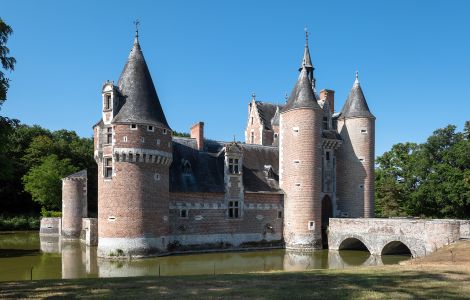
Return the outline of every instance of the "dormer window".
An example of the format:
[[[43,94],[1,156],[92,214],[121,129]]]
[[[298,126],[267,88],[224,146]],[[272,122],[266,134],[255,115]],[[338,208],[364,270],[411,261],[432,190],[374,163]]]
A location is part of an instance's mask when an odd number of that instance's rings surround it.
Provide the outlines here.
[[[131,124],[130,127],[131,130],[137,130],[137,124]]]
[[[239,159],[237,159],[229,158],[229,173],[232,174],[239,174]]]
[[[163,134],[167,134],[167,129],[163,129]]]
[[[106,138],[107,144],[112,144],[112,127],[108,127],[107,130],[107,134]]]
[[[154,126],[149,125],[148,127],[147,125],[147,130],[153,132],[154,130]]]
[[[105,104],[104,106],[106,110],[111,109],[112,107],[111,95],[110,94],[106,94],[105,97]]]

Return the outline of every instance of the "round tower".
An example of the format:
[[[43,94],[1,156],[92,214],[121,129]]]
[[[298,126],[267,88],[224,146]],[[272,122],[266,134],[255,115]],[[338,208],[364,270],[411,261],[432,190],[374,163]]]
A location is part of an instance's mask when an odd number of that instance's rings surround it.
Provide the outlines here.
[[[136,36],[134,44],[117,86],[107,81],[103,89],[103,119],[95,128],[95,153],[98,163],[98,255],[107,257],[112,256],[144,256],[167,250],[169,227],[169,167],[172,161],[172,133],[161,107],[152,79]]]
[[[321,137],[322,110],[318,104],[313,88],[315,81],[313,77],[313,67],[311,63],[308,45],[306,45],[300,75],[287,103],[280,112],[280,185],[284,192],[284,209],[285,213],[284,222],[284,238],[287,249],[303,250],[322,249],[321,224],[321,149],[322,142]]]
[[[375,118],[370,111],[365,98],[356,72],[356,77],[355,81],[338,119],[338,130],[343,140],[342,147],[338,150],[337,161],[337,200],[338,208],[344,217],[361,217],[370,218],[374,217],[374,208],[375,176],[374,170],[375,158]]]
[[[79,172],[68,176],[62,179],[62,217],[61,236],[65,238],[76,239],[80,238],[82,227],[82,218],[87,218],[87,173],[85,169]]]

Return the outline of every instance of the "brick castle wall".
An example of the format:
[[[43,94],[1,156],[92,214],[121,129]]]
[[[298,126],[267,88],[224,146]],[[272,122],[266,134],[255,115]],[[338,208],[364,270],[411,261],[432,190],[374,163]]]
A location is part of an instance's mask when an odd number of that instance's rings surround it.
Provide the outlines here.
[[[280,132],[280,185],[285,194],[285,212],[284,237],[287,248],[321,248],[321,175],[321,159],[322,155],[321,124],[322,114],[321,110],[297,109],[281,113]]]
[[[374,216],[374,190],[375,186],[374,182],[375,176],[374,170],[375,156],[375,123],[374,119],[362,118],[338,119],[338,131],[341,135],[343,139],[343,143],[337,154],[337,202],[338,208],[346,216],[354,218],[361,217],[365,217],[370,218]]]

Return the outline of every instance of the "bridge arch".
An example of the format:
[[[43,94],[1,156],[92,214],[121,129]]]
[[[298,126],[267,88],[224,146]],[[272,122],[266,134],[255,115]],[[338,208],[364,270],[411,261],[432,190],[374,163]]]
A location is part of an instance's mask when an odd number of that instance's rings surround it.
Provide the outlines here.
[[[404,242],[397,240],[393,240],[395,241],[391,241],[384,245],[383,249],[382,247],[381,255],[408,255],[412,256],[412,252],[411,248],[407,246]]]
[[[338,250],[362,250],[367,251],[370,253],[372,253],[370,249],[366,244],[360,237],[355,236],[351,236],[342,240],[340,244],[339,245]]]

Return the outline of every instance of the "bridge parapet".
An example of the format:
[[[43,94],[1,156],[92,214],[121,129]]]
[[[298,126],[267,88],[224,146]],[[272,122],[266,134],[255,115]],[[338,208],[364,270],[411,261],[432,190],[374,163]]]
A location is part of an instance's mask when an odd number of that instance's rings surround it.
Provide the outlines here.
[[[460,237],[460,222],[453,220],[439,220],[405,219],[400,218],[392,219],[368,218],[363,219],[341,218],[330,218],[328,238],[329,249],[335,250],[339,250],[350,241],[355,239],[361,241],[367,248],[372,255],[382,255],[384,250],[402,243],[409,249],[413,257],[421,257],[435,251],[443,246],[457,241]]]

